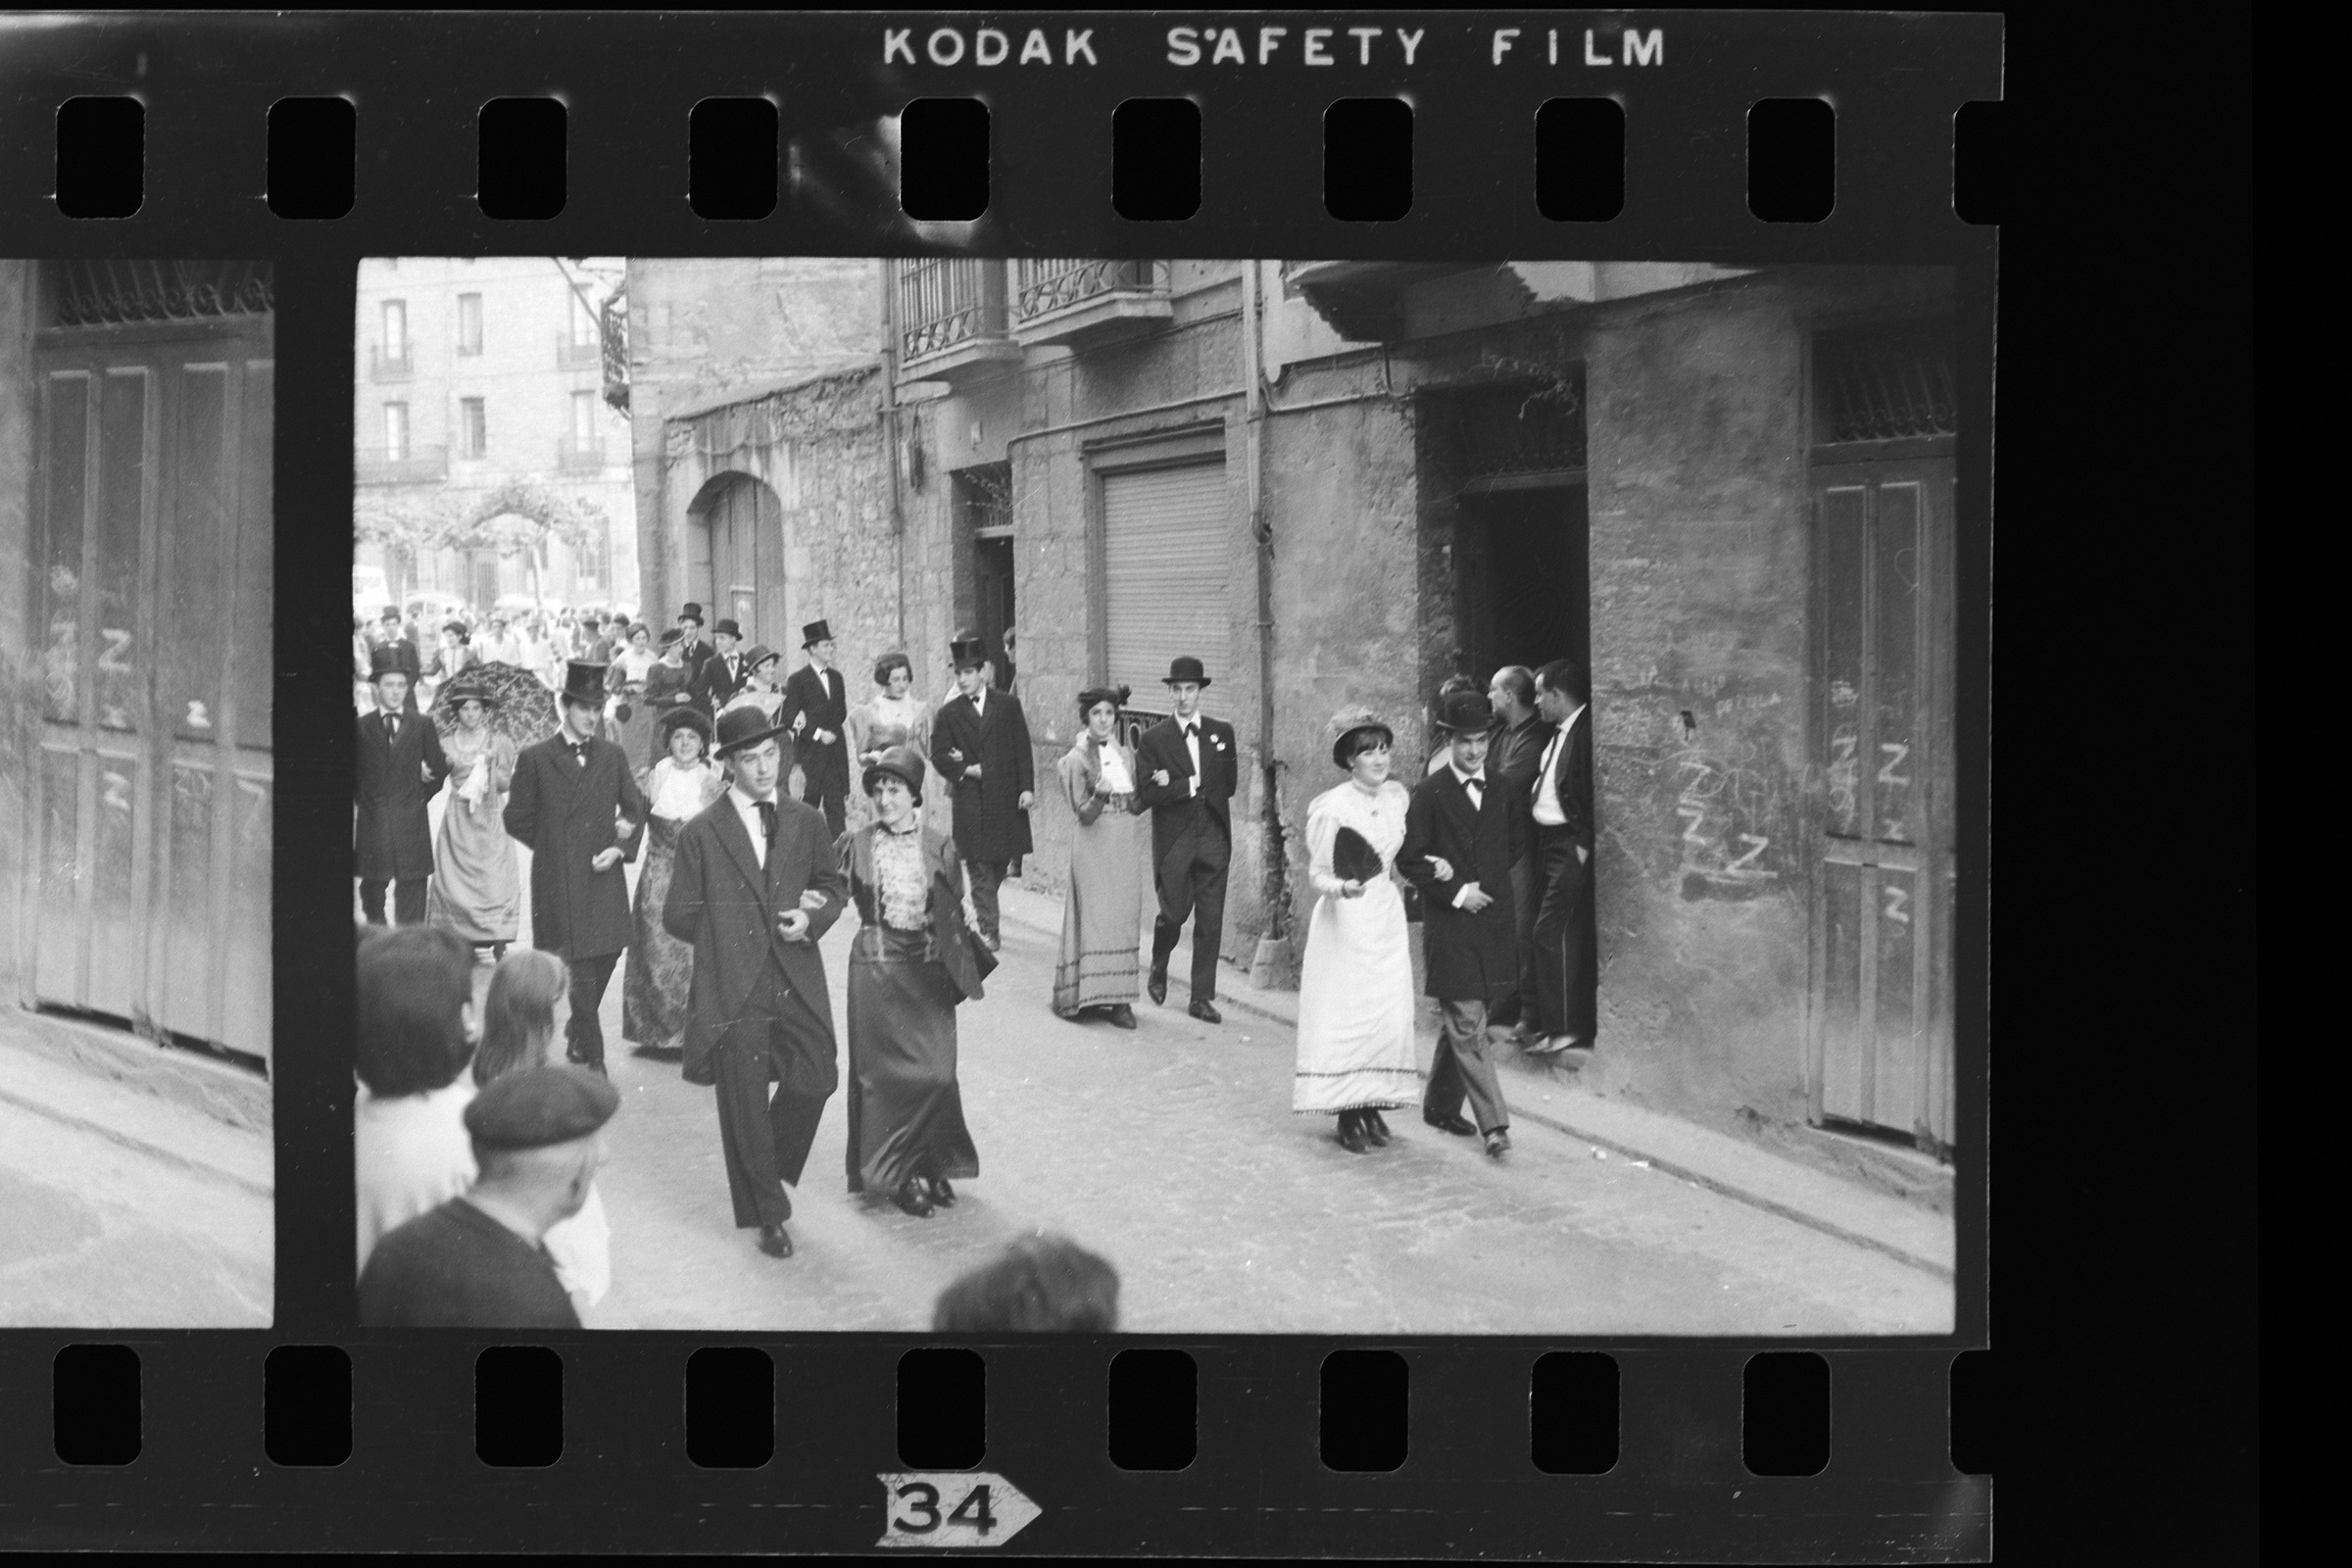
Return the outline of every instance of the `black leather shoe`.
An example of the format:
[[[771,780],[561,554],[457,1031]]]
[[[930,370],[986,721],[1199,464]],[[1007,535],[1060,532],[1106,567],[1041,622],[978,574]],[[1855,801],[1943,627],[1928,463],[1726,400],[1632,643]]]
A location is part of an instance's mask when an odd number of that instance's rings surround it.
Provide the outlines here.
[[[1221,1014],[1210,1002],[1202,1000],[1196,1000],[1189,1004],[1188,1012],[1193,1018],[1212,1024],[1221,1024],[1222,1020]]]
[[[1132,1031],[1138,1027],[1138,1022],[1131,1004],[1122,1003],[1112,1005],[1108,1010],[1109,1021],[1116,1027]]]
[[[1367,1152],[1368,1143],[1361,1124],[1354,1112],[1341,1112],[1337,1132],[1337,1140],[1344,1149],[1356,1153]]]
[[[1391,1135],[1381,1111],[1377,1109],[1370,1109],[1363,1114],[1363,1127],[1369,1143],[1375,1147],[1385,1147],[1389,1144]]]
[[[762,1225],[760,1230],[758,1244],[760,1250],[771,1257],[787,1258],[793,1255],[794,1250],[792,1242],[782,1225]]]
[[[1456,1136],[1474,1136],[1477,1131],[1475,1125],[1457,1113],[1440,1117],[1425,1114],[1424,1119],[1426,1124]]]
[[[1487,1134],[1484,1141],[1485,1152],[1489,1157],[1499,1160],[1509,1153],[1511,1146],[1507,1131],[1502,1129],[1497,1129]]]
[[[1147,985],[1147,992],[1154,1004],[1164,1004],[1167,991],[1167,975],[1165,969],[1155,968],[1149,973]]]
[[[892,1195],[892,1201],[905,1212],[915,1217],[930,1217],[934,1211],[934,1204],[917,1180],[909,1180]]]
[[[936,1205],[942,1207],[953,1207],[956,1201],[956,1195],[947,1179],[934,1177],[928,1179],[931,1199]]]

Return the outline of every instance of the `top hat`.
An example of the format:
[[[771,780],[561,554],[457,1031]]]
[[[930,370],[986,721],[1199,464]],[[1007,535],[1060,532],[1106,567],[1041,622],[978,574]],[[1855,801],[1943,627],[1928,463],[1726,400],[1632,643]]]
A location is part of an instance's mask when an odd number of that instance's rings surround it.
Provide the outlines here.
[[[388,621],[397,621],[401,619],[401,612],[396,607],[386,606],[380,613],[379,620]]]
[[[1332,755],[1335,764],[1344,769],[1349,768],[1351,750],[1349,743],[1354,736],[1365,730],[1377,730],[1388,744],[1394,745],[1394,731],[1367,708],[1356,706],[1344,709],[1334,715],[1329,726],[1334,738]]]
[[[964,630],[952,639],[950,648],[952,663],[957,671],[982,665],[987,662],[983,642],[975,633]]]
[[[682,608],[678,619],[693,619],[699,626],[704,621],[704,608],[698,603],[688,602]]]
[[[832,636],[827,621],[821,618],[803,625],[804,649],[810,647],[819,642],[832,641]]]
[[[454,713],[466,701],[480,702],[487,708],[498,706],[499,698],[487,684],[467,674],[453,680],[443,687],[436,698],[436,710],[444,708]]]
[[[877,775],[895,776],[904,782],[919,803],[925,769],[922,756],[910,745],[902,744],[885,749],[877,760],[865,767],[861,781],[861,789],[869,795]]]
[[[749,705],[724,710],[717,719],[715,755],[722,758],[784,733],[785,726],[775,722],[759,707]]]
[[[1190,682],[1204,687],[1211,683],[1200,660],[1192,656],[1178,656],[1172,660],[1168,675],[1163,678],[1163,684],[1172,685],[1181,682]]]
[[[1092,709],[1100,703],[1108,702],[1123,710],[1132,695],[1132,689],[1124,684],[1096,686],[1079,693],[1078,704],[1082,718],[1091,713]]]
[[[740,639],[742,634],[739,624],[732,618],[719,618],[712,627],[713,635],[726,635]]]
[[[582,660],[568,660],[564,686],[559,694],[560,703],[579,704],[601,708],[606,700],[605,680],[609,666],[604,662]]]
[[[1494,728],[1497,720],[1488,697],[1475,691],[1457,690],[1443,694],[1436,705],[1436,723],[1444,729],[1456,733],[1484,733]]]
[[[370,682],[391,674],[412,675],[416,672],[411,646],[403,639],[393,639],[372,648],[370,655]]]

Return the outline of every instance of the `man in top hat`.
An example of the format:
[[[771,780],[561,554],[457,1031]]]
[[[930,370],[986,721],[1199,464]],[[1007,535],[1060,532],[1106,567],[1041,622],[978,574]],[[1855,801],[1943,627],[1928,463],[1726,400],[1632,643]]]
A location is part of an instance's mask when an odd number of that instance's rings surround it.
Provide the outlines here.
[[[1591,1048],[1596,1033],[1596,945],[1592,870],[1594,824],[1591,779],[1592,748],[1588,675],[1575,661],[1560,660],[1544,664],[1536,674],[1538,710],[1549,730],[1530,797],[1536,838],[1539,906],[1533,933],[1535,1017],[1522,1027],[1535,1041],[1525,1049],[1535,1055]]]
[[[705,623],[703,607],[699,603],[689,602],[683,606],[675,624],[685,644],[683,656],[690,677],[699,674],[705,662],[712,656],[713,651],[704,634]]]
[[[562,722],[558,732],[518,754],[504,818],[506,831],[532,850],[533,944],[564,958],[569,968],[571,1013],[565,1050],[569,1060],[604,1072],[603,1037],[598,1011],[616,960],[630,946],[632,923],[623,863],[635,858],[650,808],[633,776],[623,748],[602,734],[607,665],[569,660],[564,688],[557,697]]]
[[[370,1327],[541,1329],[578,1328],[579,1319],[543,1245],[546,1232],[583,1207],[606,1152],[601,1130],[618,1107],[619,1095],[606,1080],[575,1066],[539,1066],[503,1075],[470,1100],[463,1114],[479,1176],[469,1190],[385,1234],[371,1250],[359,1281],[360,1322]]]
[[[772,1257],[789,1257],[794,1248],[783,1227],[793,1211],[783,1184],[799,1182],[826,1101],[839,1085],[838,1052],[818,941],[844,911],[846,884],[823,814],[781,794],[784,729],[754,705],[720,714],[716,752],[730,774],[729,787],[679,833],[662,919],[670,937],[693,948],[693,966],[681,1071],[687,1082],[715,1086],[724,1159],[736,1226],[760,1229],[759,1248]]]
[[[414,649],[397,640],[372,649],[370,680],[376,710],[359,716],[356,847],[362,906],[368,923],[385,924],[385,883],[394,884],[394,917],[399,924],[420,923],[425,917],[427,881],[434,866],[427,802],[450,771],[432,719],[416,710],[413,702]]]
[[[1472,689],[1446,693],[1437,706],[1437,723],[1448,738],[1445,764],[1414,785],[1396,867],[1423,893],[1427,994],[1441,1003],[1443,1025],[1422,1106],[1426,1123],[1457,1136],[1483,1135],[1489,1154],[1499,1158],[1508,1149],[1508,1114],[1488,1047],[1489,1008],[1515,994],[1518,975],[1516,919],[1510,877],[1524,845],[1520,814],[1502,782],[1487,771],[1496,715],[1487,697]],[[1466,1100],[1475,1123],[1460,1114]]]
[[[1165,1003],[1168,961],[1188,917],[1194,922],[1190,1015],[1208,1023],[1222,1022],[1213,1004],[1231,849],[1230,803],[1238,782],[1238,750],[1233,726],[1200,713],[1200,695],[1210,680],[1198,657],[1176,657],[1164,681],[1171,694],[1172,716],[1149,728],[1139,740],[1137,806],[1152,811],[1154,875],[1159,904],[1147,990],[1154,1004]]]
[[[804,625],[804,649],[808,662],[788,679],[779,717],[793,736],[804,778],[803,801],[819,807],[836,838],[845,826],[849,774],[846,727],[848,709],[844,676],[834,665],[835,645],[826,620],[819,619]]]
[[[707,716],[714,717],[744,685],[747,675],[739,623],[730,618],[719,618],[712,628],[713,653],[691,681],[690,690],[695,707]]]
[[[979,935],[993,952],[1001,947],[998,890],[1010,863],[1034,850],[1028,813],[1034,798],[1034,755],[1019,699],[991,688],[983,640],[967,630],[951,641],[951,652],[958,693],[940,708],[931,734],[931,760],[953,792],[953,840],[966,863]]]

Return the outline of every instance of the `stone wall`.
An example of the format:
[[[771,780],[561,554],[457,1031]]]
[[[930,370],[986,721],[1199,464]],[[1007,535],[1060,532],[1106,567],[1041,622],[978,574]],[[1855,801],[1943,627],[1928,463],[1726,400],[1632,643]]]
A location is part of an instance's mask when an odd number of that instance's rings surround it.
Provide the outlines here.
[[[33,726],[39,689],[38,654],[25,621],[33,547],[30,510],[38,401],[31,360],[35,263],[0,259],[0,570],[10,588],[0,595],[0,995],[13,1001],[23,990],[18,972],[20,889],[29,869],[24,860],[27,763],[38,755]]]

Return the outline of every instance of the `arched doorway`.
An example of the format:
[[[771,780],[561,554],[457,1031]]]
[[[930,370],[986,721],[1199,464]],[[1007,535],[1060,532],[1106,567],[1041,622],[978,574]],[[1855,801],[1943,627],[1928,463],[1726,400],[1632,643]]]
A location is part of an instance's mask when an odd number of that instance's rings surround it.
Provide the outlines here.
[[[707,482],[688,510],[685,598],[705,605],[711,623],[722,617],[735,619],[747,639],[782,651],[795,646],[798,638],[787,636],[781,510],[778,496],[768,485],[749,475],[728,471]]]

